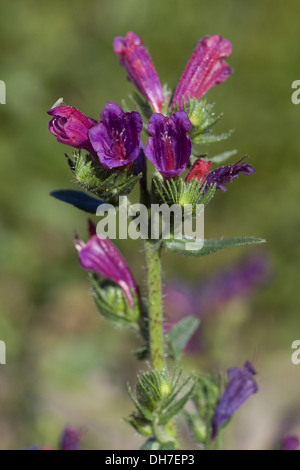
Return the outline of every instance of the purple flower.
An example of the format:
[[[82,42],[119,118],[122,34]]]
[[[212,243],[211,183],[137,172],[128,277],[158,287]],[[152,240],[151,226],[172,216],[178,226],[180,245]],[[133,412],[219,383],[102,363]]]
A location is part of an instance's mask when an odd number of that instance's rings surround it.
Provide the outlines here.
[[[80,439],[81,437],[81,432],[77,429],[69,427],[66,427],[63,431],[59,441],[58,449],[55,449],[51,447],[47,446],[45,446],[41,447],[37,445],[33,445],[27,448],[26,450],[79,450]]]
[[[287,436],[281,440],[281,450],[299,450],[300,446],[300,441],[298,437],[294,436]]]
[[[242,263],[242,264],[225,269],[219,272],[210,279],[197,290],[199,296],[197,304],[198,312],[202,319],[221,310],[228,302],[238,298],[244,298],[252,294],[256,287],[265,283],[270,280],[271,272],[271,268],[268,259],[260,256],[251,256]]]
[[[250,396],[258,391],[257,385],[253,378],[256,373],[251,363],[247,361],[242,368],[232,368],[227,371],[228,377],[228,382],[224,392],[219,401],[212,420],[212,440],[216,437],[219,427],[224,426],[236,411]]]
[[[212,184],[216,184],[217,189],[221,189],[222,191],[226,191],[225,185],[227,184],[239,176],[239,172],[245,175],[251,175],[255,173],[255,169],[247,162],[239,163],[248,157],[246,156],[238,162],[232,165],[229,165],[218,168],[208,174],[204,182],[207,183],[207,187]]]
[[[99,158],[100,163],[104,166],[110,168],[121,167],[127,165],[135,160],[139,156],[140,134],[143,125],[141,117],[138,112],[133,112],[125,113],[120,106],[113,102],[108,102],[104,108],[100,116],[100,123],[94,126],[90,129],[89,136],[92,145]]]
[[[64,430],[62,435],[60,439],[59,449],[62,450],[79,450],[79,446],[81,434],[79,430],[74,428],[68,427],[67,426]]]
[[[130,306],[133,307],[133,299],[131,289],[137,294],[137,289],[130,270],[125,261],[115,246],[107,239],[96,234],[94,225],[90,222],[89,226],[90,230],[90,238],[87,244],[75,237],[75,246],[79,253],[79,260],[83,269],[94,272],[100,276],[107,278],[115,282],[123,291],[127,299]]]
[[[125,69],[129,79],[149,102],[152,105],[154,112],[160,113],[162,109],[162,103],[164,98],[161,84],[150,56],[147,50],[144,46],[139,36],[132,32],[128,32],[125,38],[121,37],[116,37],[113,42],[114,53],[120,57],[120,63]]]
[[[91,153],[94,152],[89,139],[89,131],[97,122],[97,121],[84,115],[80,111],[75,108],[64,105],[61,105],[49,110],[48,114],[55,117],[49,122],[49,129],[52,134],[56,136],[58,142],[80,149],[84,149]]]
[[[145,150],[145,155],[154,165],[163,176],[165,178],[175,177],[185,170],[191,153],[192,147],[191,140],[187,133],[191,128],[191,123],[187,114],[183,111],[178,111],[169,117],[164,116],[156,113],[151,116],[148,125],[148,130],[152,137],[149,137]]]
[[[210,37],[206,37],[198,41],[197,45],[182,75],[172,100],[172,107],[177,102],[180,109],[183,109],[183,99],[186,103],[188,97],[200,99],[212,86],[217,85],[225,81],[232,72],[232,70],[222,58],[231,56],[232,46],[230,42],[218,35],[215,35]]]

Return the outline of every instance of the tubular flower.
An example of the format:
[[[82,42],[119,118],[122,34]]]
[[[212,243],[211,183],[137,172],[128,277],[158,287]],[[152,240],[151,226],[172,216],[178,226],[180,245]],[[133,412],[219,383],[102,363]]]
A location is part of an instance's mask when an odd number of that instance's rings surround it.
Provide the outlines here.
[[[177,102],[180,109],[183,109],[183,100],[186,104],[188,97],[199,99],[213,86],[217,85],[225,81],[233,71],[222,58],[231,56],[232,50],[231,42],[218,35],[215,35],[210,37],[206,37],[198,41],[197,45],[181,77],[173,97],[172,106]]]
[[[97,121],[84,115],[80,111],[75,108],[64,105],[61,105],[49,110],[48,114],[53,117],[49,124],[49,131],[57,138],[58,142],[80,149],[84,149],[91,153],[95,152],[94,151],[89,139],[89,131],[97,122]]]
[[[95,227],[90,223],[90,237],[89,242],[85,243],[76,237],[74,242],[75,246],[79,253],[79,261],[83,269],[94,272],[100,276],[107,278],[115,282],[123,291],[131,308],[133,305],[132,289],[137,294],[137,289],[130,270],[124,259],[112,242],[102,236],[100,236],[95,233]]]
[[[176,177],[185,170],[191,153],[192,148],[191,139],[187,134],[191,127],[191,123],[187,115],[184,111],[179,111],[172,114],[169,118],[157,113],[153,114],[150,119],[148,125],[148,130],[152,137],[149,137],[145,150],[145,155],[154,165],[164,178]]]
[[[158,76],[149,54],[142,42],[139,36],[132,32],[128,32],[125,38],[121,37],[116,37],[113,42],[114,53],[120,57],[120,63],[125,69],[129,79],[149,102],[152,105],[154,112],[161,112],[162,108],[162,103],[164,99],[162,87]]]
[[[246,156],[238,162],[232,165],[229,165],[218,168],[208,174],[204,182],[207,183],[207,187],[212,184],[216,184],[217,189],[221,189],[222,191],[226,191],[225,185],[231,182],[231,181],[239,176],[239,172],[245,175],[251,175],[255,173],[255,169],[247,162],[239,163],[243,160],[248,157]]]
[[[203,181],[206,177],[208,175],[211,164],[211,162],[202,160],[201,159],[197,159],[192,166],[190,170],[185,179],[186,182],[188,182],[192,179],[196,179],[198,183],[203,182]]]
[[[104,167],[112,168],[125,166],[135,160],[139,156],[140,136],[142,129],[142,118],[138,112],[133,112],[125,113],[120,106],[113,102],[108,102],[104,108],[100,116],[100,123],[90,128],[89,137],[94,150],[97,154],[100,162]]]
[[[257,392],[258,388],[256,383],[253,378],[256,373],[251,363],[247,361],[242,368],[235,367],[228,370],[228,382],[224,392],[219,401],[212,420],[212,440],[216,437],[219,427],[224,426],[235,412],[251,395]]]

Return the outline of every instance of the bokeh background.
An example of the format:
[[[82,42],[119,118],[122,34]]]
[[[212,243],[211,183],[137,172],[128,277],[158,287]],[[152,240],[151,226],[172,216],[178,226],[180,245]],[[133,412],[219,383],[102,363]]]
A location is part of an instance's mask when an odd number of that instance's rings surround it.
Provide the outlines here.
[[[205,35],[220,34],[233,42],[233,54],[229,61],[235,72],[222,86],[211,89],[207,96],[225,116],[218,130],[236,129],[230,139],[207,149],[211,155],[235,148],[241,157],[247,153],[257,173],[252,177],[241,177],[230,185],[226,193],[218,193],[206,212],[206,237],[255,235],[266,238],[269,243],[264,247],[229,250],[201,259],[183,259],[171,254],[164,255],[164,280],[174,279],[197,286],[218,272],[240,263],[251,255],[267,257],[272,271],[269,282],[252,290],[252,296],[231,299],[208,321],[204,331],[205,345],[199,353],[187,356],[181,363],[186,370],[225,370],[254,358],[260,390],[237,414],[225,434],[224,448],[247,449],[265,449],[273,447],[282,435],[300,433],[300,367],[291,363],[291,342],[300,337],[299,304],[299,207],[300,189],[299,180],[300,108],[291,103],[291,83],[300,77],[300,56],[299,1],[253,0],[249,2],[238,0],[143,0],[84,0],[41,2],[33,0],[8,2],[0,1],[0,77],[7,85],[7,104],[0,106],[0,142],[1,160],[0,183],[0,338],[7,343],[7,365],[0,365],[0,449],[20,449],[34,443],[54,446],[62,429],[67,424],[83,429],[83,449],[132,449],[140,447],[143,441],[121,419],[133,409],[126,394],[126,381],[134,384],[136,373],[142,366],[131,355],[138,342],[130,333],[116,330],[99,316],[90,297],[87,276],[80,268],[73,245],[74,230],[86,237],[86,214],[49,197],[50,190],[74,187],[64,156],[66,149],[48,133],[46,112],[61,95],[67,103],[96,118],[108,99],[119,103],[133,90],[111,49],[113,37],[133,30],[140,35],[150,51],[162,82],[175,86],[198,39]],[[131,266],[137,280],[143,285],[144,275],[142,246],[127,241],[118,244]]]

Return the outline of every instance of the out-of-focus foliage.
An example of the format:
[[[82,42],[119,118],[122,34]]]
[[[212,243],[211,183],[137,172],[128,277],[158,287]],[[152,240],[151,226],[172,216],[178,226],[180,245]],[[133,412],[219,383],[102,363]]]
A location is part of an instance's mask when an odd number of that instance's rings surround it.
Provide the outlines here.
[[[251,301],[233,304],[208,327],[211,354],[185,360],[185,368],[204,369],[240,366],[258,350],[256,368],[260,374],[260,391],[235,419],[225,445],[237,448],[265,448],[285,430],[300,430],[299,371],[290,362],[290,345],[300,334],[300,301],[298,284],[299,264],[299,142],[300,108],[291,103],[291,83],[300,77],[300,55],[299,2],[295,0],[284,1],[194,0],[143,0],[84,0],[42,2],[17,0],[13,2],[1,2],[0,29],[0,79],[5,81],[7,89],[6,105],[0,105],[0,141],[1,161],[0,184],[0,339],[7,343],[7,365],[0,365],[0,448],[21,448],[34,443],[53,445],[60,430],[66,425],[81,427],[85,433],[82,440],[85,448],[135,448],[142,443],[119,418],[129,414],[131,409],[125,386],[128,380],[133,384],[140,365],[130,354],[138,343],[130,335],[113,329],[100,318],[88,294],[87,275],[80,269],[72,242],[74,229],[84,234],[86,227],[85,214],[48,196],[51,190],[74,188],[64,154],[73,150],[57,143],[47,129],[48,117],[45,113],[59,97],[96,119],[107,100],[119,102],[134,91],[112,50],[112,38],[131,30],[140,35],[150,51],[162,82],[175,86],[198,39],[208,34],[220,34],[233,42],[233,56],[227,61],[236,70],[227,82],[209,91],[207,101],[216,102],[215,111],[226,113],[219,128],[221,133],[230,128],[237,129],[229,140],[202,149],[212,155],[236,148],[240,157],[247,153],[257,173],[253,176],[234,181],[226,193],[219,192],[205,213],[205,229],[207,238],[255,235],[267,239],[269,253],[274,271],[272,282],[259,290]],[[204,259],[184,259],[166,253],[164,269],[167,278],[176,272],[186,280],[196,283],[219,268],[238,261],[251,247],[221,252]],[[123,240],[118,243],[138,280],[143,281],[141,245]]]

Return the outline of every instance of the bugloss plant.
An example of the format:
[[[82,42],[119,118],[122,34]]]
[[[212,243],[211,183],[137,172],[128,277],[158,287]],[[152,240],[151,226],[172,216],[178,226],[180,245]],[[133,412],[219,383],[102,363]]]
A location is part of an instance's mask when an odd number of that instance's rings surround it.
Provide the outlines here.
[[[124,37],[114,38],[113,47],[128,78],[139,91],[132,96],[134,110],[124,102],[122,106],[109,100],[101,112],[99,121],[83,115],[80,111],[59,101],[48,113],[52,118],[48,128],[58,141],[76,149],[71,157],[67,157],[74,179],[86,192],[71,190],[54,191],[53,196],[92,214],[108,203],[117,208],[119,196],[128,196],[138,182],[140,187],[140,201],[146,208],[151,226],[151,204],[189,206],[191,217],[196,216],[198,204],[208,205],[217,190],[226,191],[227,185],[241,174],[250,175],[255,172],[244,156],[235,163],[214,168],[232,156],[236,152],[226,152],[210,158],[201,150],[201,145],[226,139],[231,132],[215,135],[212,130],[222,116],[214,114],[214,107],[203,97],[210,88],[224,82],[233,71],[223,59],[231,55],[231,43],[217,35],[205,38],[199,41],[173,94],[168,86],[162,87],[149,54],[138,35],[131,32]],[[103,234],[97,233],[94,224],[89,221],[90,239],[85,243],[76,236],[75,243],[82,268],[90,272],[91,286],[95,303],[102,315],[116,325],[133,329],[141,337],[141,347],[134,353],[138,359],[147,361],[149,369],[139,374],[134,392],[128,385],[129,396],[135,408],[126,421],[146,439],[142,449],[180,449],[176,426],[179,413],[184,417],[199,448],[206,449],[218,448],[220,433],[236,410],[257,390],[253,365],[247,360],[243,366],[229,369],[227,384],[216,374],[193,374],[185,378],[177,363],[183,351],[199,324],[198,319],[183,312],[180,320],[167,331],[163,329],[163,302],[161,282],[161,257],[163,249],[189,256],[201,257],[228,247],[261,243],[265,240],[252,237],[206,240],[192,239],[186,236],[177,237],[174,229],[168,238],[151,239],[150,232],[143,237],[148,290],[146,302],[141,296],[138,285],[124,259],[112,242]],[[147,178],[147,160],[153,164],[152,183]]]

